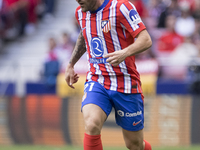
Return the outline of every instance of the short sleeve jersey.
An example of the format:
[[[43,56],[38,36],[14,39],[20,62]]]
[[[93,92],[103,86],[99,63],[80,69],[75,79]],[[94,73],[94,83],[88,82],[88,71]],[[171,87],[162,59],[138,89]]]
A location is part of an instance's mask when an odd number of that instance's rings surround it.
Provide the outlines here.
[[[116,67],[106,62],[105,54],[114,52],[122,50],[134,42],[135,39],[139,32],[140,32],[146,28],[141,19],[134,5],[127,0],[105,0],[103,4],[94,12],[86,11],[88,12],[83,12],[80,6],[76,8],[76,18],[80,26],[85,40],[87,51],[89,71],[87,73],[86,81],[94,81],[98,82],[107,89],[124,93],[142,93],[140,78],[139,74],[136,69],[135,60],[135,56],[128,57]]]

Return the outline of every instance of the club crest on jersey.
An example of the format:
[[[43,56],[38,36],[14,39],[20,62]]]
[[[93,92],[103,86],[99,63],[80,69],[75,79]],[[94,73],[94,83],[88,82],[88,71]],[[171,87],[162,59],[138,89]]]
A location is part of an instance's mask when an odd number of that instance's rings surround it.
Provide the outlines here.
[[[132,21],[134,24],[139,24],[137,23],[141,22],[141,19],[139,15],[136,10],[133,9],[129,11],[129,16]]]
[[[102,30],[102,31],[106,33],[110,31],[111,29],[111,25],[110,20],[102,20],[101,24]]]

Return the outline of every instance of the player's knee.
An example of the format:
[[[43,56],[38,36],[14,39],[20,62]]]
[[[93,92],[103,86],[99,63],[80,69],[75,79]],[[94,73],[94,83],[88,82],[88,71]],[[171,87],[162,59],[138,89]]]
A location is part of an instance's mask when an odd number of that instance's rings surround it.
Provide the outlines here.
[[[126,143],[126,147],[130,150],[143,150],[143,144],[140,144],[142,143],[136,140],[134,141],[127,141]]]
[[[96,135],[100,134],[101,127],[101,123],[97,120],[93,119],[87,119],[89,120],[85,121],[85,127],[86,133],[90,134],[91,135]]]

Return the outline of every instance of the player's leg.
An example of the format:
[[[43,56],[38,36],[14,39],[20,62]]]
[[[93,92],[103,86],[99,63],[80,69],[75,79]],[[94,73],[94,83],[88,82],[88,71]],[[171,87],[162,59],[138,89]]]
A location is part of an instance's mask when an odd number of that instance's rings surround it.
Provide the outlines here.
[[[130,131],[123,129],[122,130],[123,134],[126,145],[127,148],[131,150],[152,150],[150,143],[145,140],[143,140],[143,129],[138,131]]]
[[[103,148],[101,140],[101,131],[103,124],[105,121],[107,117],[107,116],[103,110],[98,106],[94,104],[88,104],[84,106],[83,106],[82,110],[85,126],[84,144],[84,150],[103,150]]]
[[[113,92],[113,100],[116,116],[116,123],[120,126],[122,127],[123,134],[126,145],[130,150],[143,150],[144,148],[148,148],[150,144],[149,145],[146,141],[144,144],[143,139],[144,117],[144,113],[143,108],[144,110],[143,98],[142,94],[125,94],[121,93]],[[150,149],[144,149],[147,150],[152,150]]]
[[[107,117],[106,113],[98,106],[95,104],[88,104],[83,106],[82,111],[83,116],[85,125],[85,133],[89,135],[99,135],[101,131],[101,129]]]
[[[143,129],[138,131],[130,131],[123,129],[122,130],[125,142],[127,148],[131,150],[152,150],[150,143],[145,140],[143,140]]]
[[[127,148],[131,150],[142,150],[144,149],[143,138],[143,129],[138,131],[130,131],[123,129],[122,129],[124,140]]]
[[[84,120],[85,126],[84,145],[84,150],[102,150],[101,135],[100,135],[103,124],[107,118],[107,117],[110,113],[112,109],[112,106],[110,102],[106,92],[102,85],[96,82],[90,82],[85,84],[85,88],[84,92],[85,92],[82,103],[82,112]]]

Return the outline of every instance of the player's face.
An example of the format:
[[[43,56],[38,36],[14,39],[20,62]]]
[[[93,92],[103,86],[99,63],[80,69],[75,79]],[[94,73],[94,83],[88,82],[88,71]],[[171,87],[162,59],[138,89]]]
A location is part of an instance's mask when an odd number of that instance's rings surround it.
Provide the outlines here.
[[[99,0],[76,0],[79,4],[82,9],[83,12],[90,11],[94,11],[98,8],[97,3],[98,5],[97,1]]]

